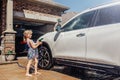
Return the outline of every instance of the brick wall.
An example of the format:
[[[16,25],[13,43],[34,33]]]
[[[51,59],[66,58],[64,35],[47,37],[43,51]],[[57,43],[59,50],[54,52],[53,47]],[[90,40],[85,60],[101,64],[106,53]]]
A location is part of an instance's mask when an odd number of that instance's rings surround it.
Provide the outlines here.
[[[3,4],[1,6],[2,8],[0,12],[1,12],[1,32],[0,30],[1,34],[4,30],[5,32],[6,26],[6,8],[7,0],[1,0],[1,4]]]
[[[38,12],[49,14],[61,16],[61,14],[62,10],[60,8],[52,7],[52,6],[41,3],[42,4],[38,3],[40,4],[29,2],[31,1],[23,0],[14,0],[14,6],[13,4],[14,8],[14,12],[15,11],[23,12],[24,9]]]

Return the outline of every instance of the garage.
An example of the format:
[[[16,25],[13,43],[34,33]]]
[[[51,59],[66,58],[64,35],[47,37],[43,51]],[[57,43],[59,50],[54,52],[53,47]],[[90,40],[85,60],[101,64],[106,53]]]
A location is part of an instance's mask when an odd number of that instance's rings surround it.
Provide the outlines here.
[[[32,39],[35,41],[39,37],[44,34],[48,32],[49,32],[53,31],[54,27],[54,26],[57,22],[58,19],[62,19],[61,16],[65,11],[69,9],[69,8],[65,6],[55,2],[51,0],[2,0],[0,4],[1,4],[0,10],[1,9],[0,15],[1,19],[0,24],[0,35],[2,39],[1,40],[1,46],[5,47],[4,48],[2,51],[2,54],[7,54],[9,50],[10,49],[12,48],[14,54],[17,54],[24,55],[22,54],[26,52],[25,46],[26,47],[23,41],[23,31],[27,29],[29,29],[33,31],[33,35]]]
[[[33,32],[32,40],[33,39],[35,41],[41,36],[48,32],[54,31],[53,30],[54,24],[49,23],[45,23],[39,22],[40,23],[36,22],[31,22],[20,20],[15,20],[14,23],[14,30],[17,32],[15,38],[15,43],[16,41],[15,48],[16,49],[15,52],[16,52],[18,56],[22,56],[26,55],[27,51],[26,43],[24,43],[23,38],[23,34],[21,34],[25,31],[23,30],[32,30]]]

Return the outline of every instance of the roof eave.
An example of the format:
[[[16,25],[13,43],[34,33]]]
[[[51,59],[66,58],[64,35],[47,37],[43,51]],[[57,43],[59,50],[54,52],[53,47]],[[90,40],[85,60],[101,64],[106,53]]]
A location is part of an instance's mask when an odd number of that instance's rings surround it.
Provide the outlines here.
[[[47,4],[48,5],[57,7],[63,10],[64,11],[70,9],[69,7],[62,5],[58,3],[49,1],[39,0],[27,0],[29,1],[40,4],[40,3]]]

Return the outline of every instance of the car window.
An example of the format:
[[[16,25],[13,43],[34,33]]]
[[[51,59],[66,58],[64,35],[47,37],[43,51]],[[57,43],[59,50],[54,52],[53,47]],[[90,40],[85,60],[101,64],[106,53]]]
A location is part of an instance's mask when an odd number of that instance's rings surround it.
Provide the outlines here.
[[[81,29],[89,27],[89,23],[90,23],[93,16],[95,12],[96,11],[90,11],[92,12],[88,12],[83,14],[79,16],[78,16],[69,22],[62,28],[64,32],[65,31],[69,31],[74,30]]]
[[[120,5],[115,5],[117,6],[113,6],[105,8],[98,10],[98,12],[96,20],[95,26],[105,25],[117,23],[120,23]]]

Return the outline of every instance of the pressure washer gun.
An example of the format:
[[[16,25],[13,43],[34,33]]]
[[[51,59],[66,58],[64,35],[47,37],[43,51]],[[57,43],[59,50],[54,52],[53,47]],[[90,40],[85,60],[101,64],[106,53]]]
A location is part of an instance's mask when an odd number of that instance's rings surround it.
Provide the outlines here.
[[[41,42],[43,42],[41,41],[45,38],[39,38],[38,41]],[[41,46],[42,46],[42,45],[41,44]]]
[[[39,40],[40,42],[45,38],[40,38]]]

